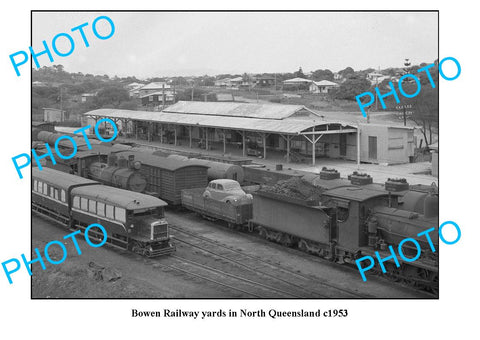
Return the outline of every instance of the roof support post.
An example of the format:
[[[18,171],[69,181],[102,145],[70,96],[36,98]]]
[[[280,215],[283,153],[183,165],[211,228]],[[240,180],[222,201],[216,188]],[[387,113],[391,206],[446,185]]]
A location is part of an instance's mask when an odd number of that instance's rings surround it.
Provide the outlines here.
[[[163,133],[164,131],[163,124],[160,124],[160,143],[164,144],[163,143],[163,137],[164,133]]]
[[[360,170],[360,130],[361,129],[357,128],[357,170]]]
[[[312,163],[315,167],[316,154],[315,156],[316,150],[315,151],[316,146],[316,143],[320,140],[323,135],[324,134],[320,134],[317,138],[314,130],[312,133],[312,139],[310,139],[307,135],[303,135],[312,145]]]
[[[312,135],[313,139],[312,146],[312,165],[315,166],[316,160],[316,148],[315,135]]]
[[[226,130],[222,130],[223,138],[223,155],[227,154],[226,153]]]
[[[242,141],[243,153],[243,157],[247,156],[246,155],[246,135],[245,131],[242,131]]]
[[[188,127],[189,133],[189,147],[192,148],[192,126],[190,126]]]
[[[208,133],[209,131],[207,126],[205,129],[205,146],[206,150],[209,150],[208,135]]]
[[[287,135],[286,137],[287,147],[287,163],[290,163],[290,144],[291,136]]]
[[[177,146],[177,126],[174,126],[174,145]]]
[[[286,136],[280,134],[279,136],[283,138],[286,142],[287,150],[286,159],[287,163],[290,163],[290,141],[292,137],[293,136],[288,135],[284,135]]]
[[[316,142],[315,131],[315,127],[313,127],[312,130],[313,133],[312,138],[312,165],[315,166],[316,158],[315,151],[316,153]]]
[[[136,121],[134,121],[135,133],[135,137],[137,141],[138,139],[138,122]]]
[[[262,133],[263,150],[263,159],[266,159],[267,155],[266,150],[266,134],[264,133]]]

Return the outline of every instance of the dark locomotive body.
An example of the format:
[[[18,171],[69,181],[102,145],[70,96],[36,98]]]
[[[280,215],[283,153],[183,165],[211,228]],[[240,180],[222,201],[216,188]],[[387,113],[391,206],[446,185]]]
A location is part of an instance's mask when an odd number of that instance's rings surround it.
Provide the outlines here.
[[[325,188],[319,202],[311,202],[273,193],[262,189],[254,193],[253,208],[253,217],[250,223],[250,229],[255,228],[263,237],[287,246],[292,246],[313,254],[341,263],[345,262],[354,264],[356,259],[366,255],[374,257],[377,250],[382,258],[391,256],[387,246],[392,246],[400,263],[399,269],[392,260],[385,262],[388,276],[397,280],[401,280],[436,293],[438,289],[438,234],[436,230],[430,233],[436,252],[432,251],[425,236],[420,237],[416,235],[432,228],[438,229],[438,197],[434,194],[428,194],[424,201],[424,207],[420,210],[426,214],[408,211],[401,207],[404,203],[398,201],[404,197],[404,192],[397,193],[388,191],[381,185],[352,185],[342,180],[318,180],[316,184]],[[421,248],[421,257],[413,262],[404,262],[398,252],[399,243],[407,237],[417,240]],[[406,257],[414,258],[418,250],[403,245],[402,250]]]

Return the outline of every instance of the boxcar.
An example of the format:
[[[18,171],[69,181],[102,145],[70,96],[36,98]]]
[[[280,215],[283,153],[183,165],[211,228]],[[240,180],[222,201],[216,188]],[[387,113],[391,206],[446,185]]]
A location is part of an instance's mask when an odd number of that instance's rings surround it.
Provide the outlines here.
[[[126,151],[116,153],[122,155],[128,158],[128,155],[134,155],[136,160],[142,163],[140,173],[144,175],[147,181],[146,193],[153,194],[173,205],[181,205],[181,191],[185,189],[200,188],[204,188],[208,185],[207,167],[203,165],[192,162],[187,162],[156,156],[149,155],[141,152]]]

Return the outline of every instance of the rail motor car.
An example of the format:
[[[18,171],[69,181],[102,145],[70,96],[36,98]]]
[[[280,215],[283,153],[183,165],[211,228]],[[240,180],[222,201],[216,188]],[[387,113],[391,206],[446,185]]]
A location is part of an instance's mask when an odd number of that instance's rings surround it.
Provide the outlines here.
[[[77,176],[64,173],[53,169],[45,168],[41,171],[36,168],[32,168],[32,210],[42,215],[55,220],[68,227],[84,230],[87,226],[93,223],[100,223],[108,233],[108,243],[114,246],[130,250],[148,257],[152,257],[172,253],[175,249],[171,242],[168,223],[164,215],[164,209],[167,205],[164,201],[152,196],[107,186],[95,181]]]

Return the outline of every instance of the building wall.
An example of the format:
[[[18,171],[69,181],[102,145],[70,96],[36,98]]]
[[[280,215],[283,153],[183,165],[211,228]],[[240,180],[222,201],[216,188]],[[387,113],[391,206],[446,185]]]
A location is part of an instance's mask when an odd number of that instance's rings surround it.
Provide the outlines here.
[[[433,150],[432,155],[432,176],[439,178],[439,153],[434,151]]]
[[[49,122],[60,122],[64,121],[64,114],[62,111],[58,110],[44,109],[44,121]]]
[[[414,155],[413,136],[413,130],[401,128],[392,127],[367,124],[360,124],[360,128],[361,132],[360,136],[361,148],[361,160],[366,162],[394,164],[405,163],[410,162],[409,157]],[[373,159],[369,157],[369,136],[376,137],[377,139],[377,158]]]

